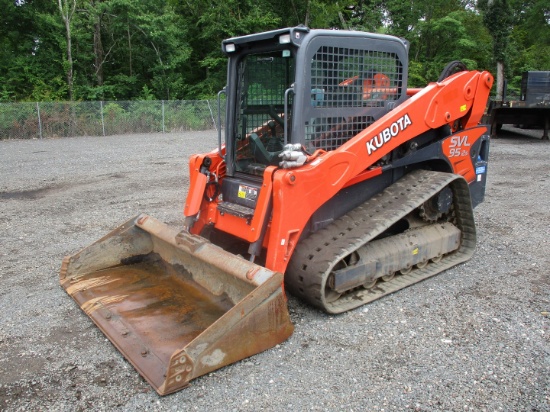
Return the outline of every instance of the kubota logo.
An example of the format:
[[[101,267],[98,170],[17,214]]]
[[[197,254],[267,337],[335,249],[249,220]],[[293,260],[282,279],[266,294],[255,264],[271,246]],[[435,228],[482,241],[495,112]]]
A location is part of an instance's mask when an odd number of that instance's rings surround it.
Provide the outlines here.
[[[367,151],[369,155],[376,151],[393,138],[397,137],[399,133],[406,129],[409,126],[413,124],[408,114],[406,114],[397,120],[388,127],[383,130],[377,135],[366,142]]]

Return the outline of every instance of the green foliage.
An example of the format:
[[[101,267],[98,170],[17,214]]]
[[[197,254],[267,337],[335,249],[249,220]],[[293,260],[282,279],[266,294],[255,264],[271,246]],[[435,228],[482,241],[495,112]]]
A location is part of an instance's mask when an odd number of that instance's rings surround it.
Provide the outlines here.
[[[0,101],[28,100],[35,99],[53,100],[65,97],[66,85],[57,81],[64,77],[62,65],[62,56],[57,54],[58,46],[63,37],[58,35],[61,25],[51,17],[56,15],[56,3],[35,1],[15,2],[11,0],[0,0],[0,7],[2,11],[2,23],[0,27],[0,82],[2,90]]]
[[[447,15],[420,23],[418,28],[422,37],[426,42],[422,45],[416,44],[418,57],[424,60],[424,76],[431,81],[437,80],[441,71],[448,62],[456,60],[463,61],[471,69],[483,68],[483,65],[487,63],[480,54],[480,50],[484,50],[486,55],[488,49],[484,47],[480,39],[487,41],[489,38],[488,34],[478,29],[472,31],[471,27],[482,27],[480,19],[472,11],[461,10],[452,12]]]
[[[144,100],[131,102],[111,102],[103,106],[103,113],[107,134],[120,134],[140,132],[146,133],[163,131],[162,127],[164,118],[165,131],[171,132],[181,130],[203,130],[212,128],[212,121],[207,102],[193,102],[177,101],[163,102],[155,100]]]
[[[144,85],[140,94],[138,97],[138,100],[155,100],[153,92],[147,85]]]
[[[17,137],[30,138],[38,137],[38,118],[35,104],[31,103],[12,104],[4,103],[0,103],[0,139],[13,138]]]
[[[493,38],[493,54],[495,61],[505,61],[506,59],[508,48],[509,38],[512,27],[512,15],[510,6],[508,0],[481,0],[477,3],[484,14],[483,20]]]
[[[33,81],[33,86],[29,100],[34,101],[40,101],[47,102],[60,101],[65,100],[67,93],[67,84],[65,79],[60,76],[55,77],[50,79],[48,83],[40,78]]]
[[[76,10],[70,21],[74,77],[73,96],[75,100],[144,100],[202,99],[214,96],[226,83],[226,60],[219,45],[224,38],[302,24],[315,28],[349,29],[392,34],[406,38],[410,43],[410,80],[412,86],[420,86],[437,78],[440,71],[449,60],[466,61],[469,68],[495,70],[497,60],[506,63],[508,80],[520,78],[522,70],[550,70],[550,64],[550,6],[547,0],[235,0],[76,0]],[[66,30],[56,1],[27,0],[23,1],[0,0],[3,13],[0,31],[0,101],[50,101],[67,100],[70,94],[66,74],[68,68]]]
[[[515,78],[521,78],[521,72],[528,70],[550,70],[550,4],[544,2],[533,0],[513,0],[512,5],[517,11],[514,15],[514,26],[510,33],[509,62],[510,64],[509,71]]]
[[[424,87],[428,82],[425,77],[425,73],[426,71],[423,64],[417,61],[410,61],[409,64],[409,87]]]
[[[205,116],[205,113],[208,113],[208,108],[200,104],[186,104],[184,102],[180,104],[166,106],[165,115],[165,119],[167,130],[174,132],[174,131],[189,130],[197,130],[212,129],[212,122],[208,116]]]
[[[126,112],[124,108],[118,104],[112,102],[103,106],[103,115],[108,118],[112,120],[119,119],[123,119],[126,114]]]

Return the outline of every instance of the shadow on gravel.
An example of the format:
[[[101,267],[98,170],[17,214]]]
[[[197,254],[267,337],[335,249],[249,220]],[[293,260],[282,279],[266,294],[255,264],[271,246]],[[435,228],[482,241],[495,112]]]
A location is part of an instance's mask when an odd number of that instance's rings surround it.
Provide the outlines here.
[[[54,185],[46,187],[36,189],[17,191],[8,191],[0,192],[0,200],[36,200],[44,197],[49,193],[65,189],[70,185]]]
[[[510,140],[514,139],[518,142],[530,143],[536,143],[549,144],[549,141],[542,139],[543,131],[542,129],[524,129],[516,128],[509,126],[504,126],[498,133],[495,139]]]

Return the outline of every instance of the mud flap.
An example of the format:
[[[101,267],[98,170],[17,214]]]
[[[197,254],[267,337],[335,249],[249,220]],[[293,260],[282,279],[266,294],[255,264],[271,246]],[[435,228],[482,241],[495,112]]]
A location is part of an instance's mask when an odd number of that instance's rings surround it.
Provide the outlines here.
[[[287,339],[293,332],[282,287],[283,275],[269,270],[223,250],[201,237],[178,231],[146,215],[140,215],[122,225],[103,238],[76,254],[65,258],[60,271],[60,283],[67,292],[161,396],[184,388],[192,379],[270,348]]]

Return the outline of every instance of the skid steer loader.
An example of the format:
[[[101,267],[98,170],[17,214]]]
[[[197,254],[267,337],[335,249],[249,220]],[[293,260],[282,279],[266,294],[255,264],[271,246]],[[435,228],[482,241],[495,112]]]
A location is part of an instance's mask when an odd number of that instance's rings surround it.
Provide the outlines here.
[[[269,348],[287,339],[293,331],[286,305],[285,289],[328,313],[342,313],[434,275],[471,257],[477,241],[472,209],[484,199],[490,133],[480,123],[494,78],[488,72],[468,71],[457,61],[447,67],[438,81],[420,89],[407,89],[408,42],[391,36],[350,31],[311,30],[301,26],[228,39],[221,46],[228,59],[227,87],[218,95],[218,108],[225,93],[225,140],[218,127],[218,147],[209,153],[193,155],[189,162],[190,185],[184,207],[184,228],[174,229],[146,215],[136,216],[78,254],[65,258],[60,274],[61,284],[125,356],[162,396],[185,387],[191,379]]]

